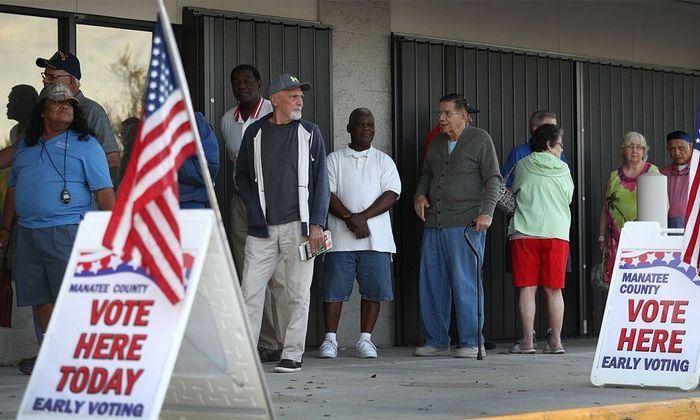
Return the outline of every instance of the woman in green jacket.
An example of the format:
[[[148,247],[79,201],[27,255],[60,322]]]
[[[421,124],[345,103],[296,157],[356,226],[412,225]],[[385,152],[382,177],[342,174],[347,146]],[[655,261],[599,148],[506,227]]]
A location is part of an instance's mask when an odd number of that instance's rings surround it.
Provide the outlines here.
[[[569,167],[559,159],[563,150],[562,131],[557,125],[545,124],[533,133],[529,143],[532,153],[517,164],[513,186],[517,206],[508,231],[511,242],[513,258],[513,284],[519,291],[519,307],[523,329],[523,340],[510,349],[510,353],[532,354],[536,351],[532,338],[535,315],[535,298],[538,286],[542,286],[545,293],[549,326],[552,330],[550,341],[545,346],[542,352],[550,354],[564,354],[560,338],[564,311],[564,303],[561,291],[564,287],[565,274],[569,248],[569,233],[571,218],[569,206],[572,200],[574,186]]]

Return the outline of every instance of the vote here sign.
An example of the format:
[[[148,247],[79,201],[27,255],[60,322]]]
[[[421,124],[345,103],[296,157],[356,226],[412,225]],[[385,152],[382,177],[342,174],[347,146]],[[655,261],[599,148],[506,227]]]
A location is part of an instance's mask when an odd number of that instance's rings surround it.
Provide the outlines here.
[[[698,384],[697,366],[700,343],[700,328],[695,320],[700,319],[700,279],[695,268],[681,262],[680,241],[679,237],[664,238],[679,245],[664,249],[644,240],[631,248],[622,243],[619,249],[597,351],[591,378],[595,386],[607,383],[649,386],[670,386],[693,390]],[[648,249],[633,249],[646,243]],[[653,232],[647,239],[655,238]]]
[[[49,327],[19,413],[19,418],[45,418],[50,416],[80,418],[157,418],[178,351],[196,289],[194,278],[200,275],[206,242],[211,231],[211,222],[185,228],[183,244],[186,285],[186,298],[173,306],[136,260],[125,260],[101,247],[100,243],[107,218],[89,217],[81,224]],[[201,234],[190,232],[198,228]]]

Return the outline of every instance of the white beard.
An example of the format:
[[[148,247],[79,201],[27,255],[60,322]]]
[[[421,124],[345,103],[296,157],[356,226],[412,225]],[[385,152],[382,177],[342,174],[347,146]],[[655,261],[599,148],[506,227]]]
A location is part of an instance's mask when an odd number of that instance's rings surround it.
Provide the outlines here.
[[[300,111],[292,111],[290,118],[293,120],[300,120],[302,117],[302,112]]]

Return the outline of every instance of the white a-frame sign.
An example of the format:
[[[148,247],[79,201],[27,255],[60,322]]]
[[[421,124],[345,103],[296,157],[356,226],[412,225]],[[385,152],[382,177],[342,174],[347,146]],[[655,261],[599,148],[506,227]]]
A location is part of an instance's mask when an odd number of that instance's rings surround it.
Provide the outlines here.
[[[608,384],[621,385],[676,387],[686,390],[694,390],[698,384],[700,352],[700,327],[696,320],[700,319],[700,280],[697,269],[683,262],[681,258],[682,236],[666,235],[657,222],[627,222],[622,230],[604,315],[591,375],[591,382],[598,387]]]
[[[261,368],[249,330],[238,283],[227,244],[216,231],[218,222],[213,210],[184,210],[179,214],[187,280],[185,298],[173,306],[137,261],[126,261],[102,247],[101,243],[111,212],[89,212],[80,226],[53,315],[19,412],[19,419],[56,417],[82,419],[92,418],[197,419],[261,419],[274,417]]]

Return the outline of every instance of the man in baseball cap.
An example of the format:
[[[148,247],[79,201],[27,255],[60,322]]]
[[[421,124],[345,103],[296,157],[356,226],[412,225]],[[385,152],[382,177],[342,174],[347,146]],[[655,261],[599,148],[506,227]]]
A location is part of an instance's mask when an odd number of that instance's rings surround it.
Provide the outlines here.
[[[325,150],[322,136],[318,126],[302,119],[303,91],[308,91],[312,86],[289,74],[281,74],[271,79],[270,96],[273,112],[252,123],[244,133],[236,164],[236,185],[247,210],[248,232],[241,287],[254,339],[260,334],[266,287],[280,258],[285,262],[284,280],[289,298],[286,316],[288,320],[281,360],[274,370],[280,373],[300,372],[305,346],[312,278],[314,266],[313,258],[301,260],[298,247],[308,240],[312,252],[319,250],[325,242],[323,232],[330,201],[330,192]]]
[[[667,177],[667,191],[670,205],[668,215],[668,228],[684,228],[685,224],[685,214],[688,197],[690,165],[690,162],[693,151],[692,140],[688,133],[681,131],[675,131],[667,134],[667,150],[673,162],[659,172]]]
[[[96,138],[105,152],[110,170],[117,170],[120,162],[119,148],[108,117],[103,107],[96,102],[84,96],[80,90],[81,82],[81,69],[79,59],[71,53],[59,50],[50,59],[37,58],[36,65],[46,70],[42,74],[44,84],[59,83],[67,85],[80,104],[81,109],[90,129],[94,132]]]
[[[68,87],[74,98],[78,101],[83,115],[86,120],[91,131],[95,133],[95,137],[101,145],[106,155],[110,171],[117,171],[120,163],[119,148],[108,117],[103,107],[96,102],[84,96],[80,89],[81,70],[80,63],[77,57],[71,53],[59,50],[48,59],[38,57],[35,62],[38,67],[46,69],[41,74],[45,86],[51,84],[62,84]],[[11,164],[17,146],[13,144],[0,151],[0,169],[8,168]]]
[[[36,66],[43,68],[48,68],[56,70],[63,70],[69,74],[80,80],[81,76],[80,63],[76,56],[70,53],[64,52],[59,50],[50,59],[38,58],[36,60]]]
[[[302,91],[307,91],[311,89],[311,85],[307,82],[300,82],[298,78],[290,74],[281,74],[272,78],[270,85],[270,94],[275,94],[283,90],[291,90],[299,88]]]

